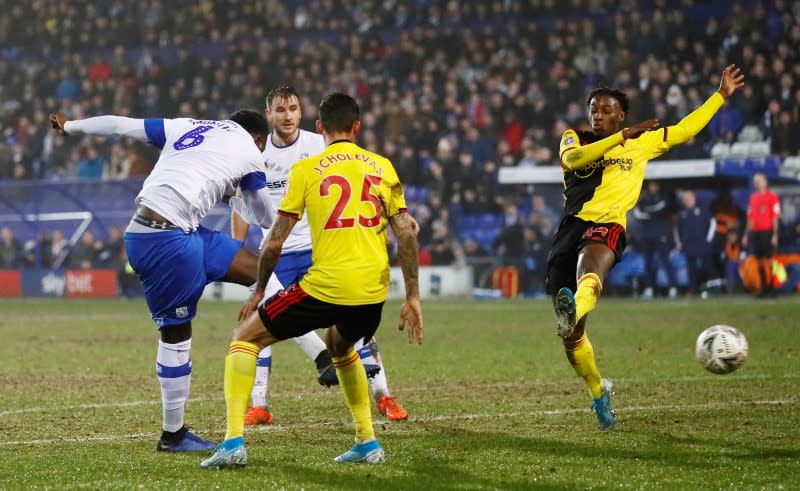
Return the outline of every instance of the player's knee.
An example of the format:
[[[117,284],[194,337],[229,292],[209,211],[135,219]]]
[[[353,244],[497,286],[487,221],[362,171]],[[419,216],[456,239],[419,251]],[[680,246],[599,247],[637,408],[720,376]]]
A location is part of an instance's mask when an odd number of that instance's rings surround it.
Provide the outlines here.
[[[275,337],[264,325],[257,315],[251,315],[234,330],[232,338],[233,341],[242,341],[254,344],[263,349],[264,347],[269,346],[281,340]]]
[[[191,322],[181,324],[162,327],[160,333],[161,341],[168,344],[177,344],[191,339],[192,333]]]
[[[339,332],[336,326],[332,326],[331,328],[327,329],[325,341],[328,350],[331,356],[339,357],[348,354],[353,348],[354,343],[351,341],[343,337]]]

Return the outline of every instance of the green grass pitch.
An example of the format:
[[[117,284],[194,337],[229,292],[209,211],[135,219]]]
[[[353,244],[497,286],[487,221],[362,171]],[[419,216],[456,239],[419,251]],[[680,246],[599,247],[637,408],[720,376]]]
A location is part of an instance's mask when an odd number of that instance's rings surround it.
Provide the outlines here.
[[[0,489],[360,489],[399,490],[458,489],[775,489],[800,487],[800,304],[794,299],[762,301],[740,298],[643,302],[605,297],[591,317],[589,330],[602,374],[615,382],[618,427],[612,432],[599,432],[583,382],[576,378],[553,331],[554,318],[548,301],[479,301],[464,299],[425,302],[425,344],[408,346],[406,336],[396,331],[399,303],[389,302],[378,337],[391,389],[412,415],[406,423],[387,422],[373,409],[376,431],[386,451],[387,461],[379,466],[341,466],[331,460],[352,444],[352,424],[339,389],[324,390],[316,383],[313,365],[292,341],[275,346],[270,396],[276,424],[245,431],[250,464],[241,470],[209,471],[199,469],[200,455],[156,453],[155,446],[160,430],[160,394],[154,371],[157,335],[142,301],[20,300],[0,301]],[[219,440],[224,436],[223,361],[239,304],[230,303],[202,304],[194,328],[192,393],[187,408],[187,424],[203,436]],[[706,373],[694,360],[694,341],[703,328],[719,323],[731,324],[745,332],[750,345],[750,358],[740,370],[724,377]]]

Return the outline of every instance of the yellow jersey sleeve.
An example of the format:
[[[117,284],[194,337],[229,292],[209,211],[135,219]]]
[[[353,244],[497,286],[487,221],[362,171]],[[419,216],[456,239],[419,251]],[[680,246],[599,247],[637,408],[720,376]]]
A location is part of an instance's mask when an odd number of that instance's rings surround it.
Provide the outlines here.
[[[623,142],[622,131],[619,131],[605,138],[591,143],[587,145],[581,145],[579,137],[575,131],[570,129],[563,134],[560,146],[560,161],[562,168],[565,172],[577,170],[582,168],[603,157],[606,153],[616,146]]]
[[[686,116],[677,124],[646,133],[640,136],[640,142],[649,158],[654,158],[660,156],[674,146],[688,141],[700,132],[708,123],[725,102],[724,97],[718,92],[716,92],[699,107]]]
[[[577,148],[581,146],[577,133],[572,129],[568,129],[563,133],[560,144],[559,154],[561,165],[564,170],[570,170],[565,165],[561,159],[565,151]]]
[[[281,215],[290,217],[299,220],[303,215],[305,208],[305,193],[306,184],[305,173],[302,167],[298,165],[294,165],[290,170],[286,193],[281,201],[277,213]]]
[[[387,160],[384,169],[384,174],[382,178],[382,184],[386,190],[385,195],[383,198],[386,208],[386,217],[390,218],[398,214],[407,211],[403,188],[398,176],[391,162]]]

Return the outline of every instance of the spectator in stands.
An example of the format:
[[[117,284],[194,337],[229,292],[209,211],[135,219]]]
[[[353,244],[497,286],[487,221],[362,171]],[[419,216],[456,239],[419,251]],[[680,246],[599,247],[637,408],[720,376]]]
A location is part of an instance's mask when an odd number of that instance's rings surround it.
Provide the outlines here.
[[[492,244],[492,248],[500,258],[503,265],[514,266],[521,273],[524,269],[523,264],[524,240],[522,220],[517,205],[510,201],[505,204],[504,219],[504,226],[495,238]]]
[[[123,259],[127,264],[127,258],[125,257],[124,244],[124,231],[120,226],[114,225],[109,230],[109,234],[106,240],[103,242],[98,254],[98,265],[109,267],[117,269],[124,266]]]
[[[71,249],[68,258],[68,266],[75,269],[90,269],[97,266],[97,262],[103,247],[102,241],[96,240],[92,231],[86,230],[81,237],[80,241]]]
[[[714,231],[712,217],[709,211],[698,204],[695,192],[688,189],[681,194],[682,208],[677,214],[676,240],[678,250],[682,251],[686,259],[688,276],[688,294],[699,294],[704,297],[708,294],[705,290],[705,283],[708,279],[707,271],[710,265],[710,242]]]
[[[526,294],[532,296],[544,293],[544,285],[546,273],[547,259],[547,252],[546,242],[542,237],[538,229],[534,227],[529,226],[523,228],[523,241],[522,256],[520,276],[520,290]]]
[[[98,179],[102,176],[105,162],[98,154],[97,150],[94,146],[90,146],[85,149],[83,158],[80,161],[78,166],[77,177],[85,179]]]
[[[660,267],[667,274],[667,291],[669,298],[675,298],[678,292],[676,274],[669,257],[669,252],[672,248],[672,221],[674,213],[674,205],[666,194],[662,192],[658,181],[648,180],[633,211],[633,215],[638,221],[638,244],[644,258],[645,273],[642,299],[653,299],[658,287],[658,272]]]
[[[744,117],[741,110],[730,104],[726,104],[715,115],[708,124],[708,128],[714,141],[733,142],[744,125]]]
[[[332,85],[343,86],[361,100],[364,145],[389,142],[397,148],[394,161],[399,172],[443,197],[439,206],[450,206],[457,187],[470,178],[458,175],[458,156],[465,151],[473,155],[475,202],[480,212],[491,211],[496,200],[484,199],[482,167],[493,161],[497,167],[521,165],[558,165],[554,150],[567,122],[575,118],[576,105],[561,115],[560,111],[582,97],[583,85],[602,79],[638,96],[628,120],[651,114],[646,101],[659,92],[666,94],[665,114],[681,116],[701,103],[718,66],[717,53],[743,60],[742,65],[752,67],[752,81],[713,122],[720,138],[733,138],[739,126],[721,118],[730,109],[741,112],[742,124],[764,122],[768,101],[776,101],[765,138],[773,136],[781,109],[789,112],[792,126],[800,123],[800,90],[796,83],[800,62],[792,46],[800,46],[800,18],[791,15],[787,2],[763,2],[764,15],[733,30],[736,12],[718,3],[687,16],[681,2],[656,2],[657,8],[637,7],[606,21],[611,3],[583,1],[585,18],[577,23],[550,2],[450,2],[443,0],[376,2],[323,3],[268,2],[268,7],[244,2],[209,2],[209,9],[166,9],[163,1],[137,9],[119,8],[116,2],[71,2],[53,26],[47,2],[32,2],[3,19],[16,29],[0,29],[1,127],[9,129],[9,142],[0,143],[0,179],[70,178],[78,175],[82,156],[72,152],[91,140],[52,138],[52,147],[18,128],[20,120],[33,127],[39,111],[57,105],[56,98],[75,100],[70,109],[76,119],[94,114],[193,116],[216,119],[254,96],[244,88],[290,82],[278,79],[293,73],[305,107],[312,107]],[[154,151],[127,138],[114,142],[129,150],[127,159],[118,157],[116,146],[95,148],[104,165],[99,179],[124,178],[128,160],[130,177],[146,177],[156,159]],[[672,158],[708,157],[707,135],[701,133],[694,142],[673,149]],[[251,42],[250,34],[259,28],[277,34],[275,42]],[[508,187],[498,194],[527,200],[531,190]],[[110,29],[80,31],[86,17]],[[333,69],[356,51],[363,53],[349,61],[343,76]],[[316,114],[305,114],[300,127],[313,130]],[[176,26],[206,26],[210,29],[182,29],[176,37]],[[42,25],[51,25],[48,35],[35,34]],[[476,23],[494,28],[475,31]],[[541,16],[548,16],[546,35]],[[44,170],[33,164],[42,158]],[[49,56],[62,51],[69,56]]]
[[[555,232],[556,225],[560,220],[559,214],[552,208],[548,205],[544,196],[540,194],[534,194],[531,198],[531,210],[528,219],[528,224],[536,228],[542,236],[549,237]]]
[[[773,132],[771,145],[773,154],[784,157],[797,154],[800,147],[800,125],[793,121],[790,111],[783,110],[779,113],[777,124]]]
[[[771,284],[770,262],[778,247],[779,239],[780,202],[777,196],[768,187],[767,177],[761,173],[756,173],[753,178],[753,184],[754,190],[749,199],[746,226],[742,240],[742,247],[746,249],[749,243],[752,253],[758,260],[762,289],[760,297],[773,297],[775,293]]]
[[[728,188],[722,188],[711,204],[711,211],[713,215],[715,228],[711,243],[711,253],[712,261],[710,270],[713,280],[719,280],[719,287],[724,292],[728,290],[727,272],[730,260],[730,237],[733,233],[736,237],[736,242],[739,242],[738,232],[741,228],[745,213],[735,203]]]
[[[0,229],[0,269],[7,269],[18,268],[22,266],[23,247],[19,241],[14,236],[12,231],[9,227],[5,226]]]
[[[42,261],[45,266],[49,267],[60,266],[57,262],[62,255],[68,251],[69,244],[67,240],[64,236],[61,230],[56,229],[50,234],[44,234],[41,240],[40,244],[42,252]]]
[[[116,143],[112,145],[109,163],[103,169],[102,178],[108,180],[119,180],[126,179],[129,175],[131,164],[131,158],[128,149],[120,143]]]
[[[431,266],[448,266],[453,264],[456,260],[456,255],[452,243],[449,239],[442,237],[435,239],[430,249],[431,261]]]

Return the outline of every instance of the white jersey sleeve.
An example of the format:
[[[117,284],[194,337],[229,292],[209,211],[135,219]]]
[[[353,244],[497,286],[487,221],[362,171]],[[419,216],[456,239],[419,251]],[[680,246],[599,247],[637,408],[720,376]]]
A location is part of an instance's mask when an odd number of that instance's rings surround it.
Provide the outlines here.
[[[125,136],[134,138],[143,141],[148,141],[147,128],[148,122],[153,120],[143,119],[138,119],[109,115],[104,115],[81,120],[67,121],[64,125],[64,132],[69,135],[79,135],[83,134],[103,136]]]
[[[182,118],[178,119],[144,119],[144,128],[148,142],[162,149],[160,157],[136,199],[136,204],[149,207],[188,233],[198,228],[201,221],[214,206],[226,197],[235,195],[236,188],[242,185],[248,190],[248,205],[262,224],[272,224],[272,208],[269,202],[263,165],[261,155],[250,134],[233,121],[198,120]]]
[[[325,147],[324,141],[321,135],[300,129],[297,139],[291,144],[284,146],[275,145],[272,137],[268,138],[266,147],[262,154],[268,179],[266,184],[269,190],[272,201],[273,209],[277,210],[287,188],[289,173],[295,162],[306,157],[317,154],[323,151]],[[306,251],[311,249],[311,234],[307,218],[305,214],[296,224],[284,243],[282,252]],[[262,228],[264,238],[269,236],[270,228]]]

